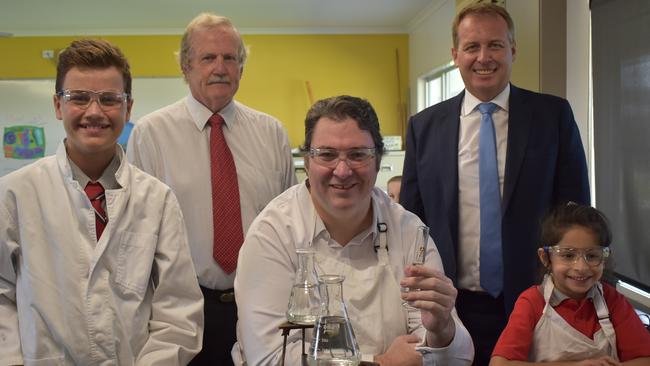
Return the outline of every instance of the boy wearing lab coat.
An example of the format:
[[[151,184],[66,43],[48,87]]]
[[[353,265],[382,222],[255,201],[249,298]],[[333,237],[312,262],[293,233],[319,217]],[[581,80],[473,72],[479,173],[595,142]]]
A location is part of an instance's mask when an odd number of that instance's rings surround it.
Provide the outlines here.
[[[129,365],[146,364],[185,365],[201,348],[203,322],[203,299],[197,283],[188,249],[184,223],[176,198],[168,187],[128,163],[117,141],[132,108],[131,79],[128,62],[119,50],[107,42],[98,40],[73,41],[59,56],[54,104],[57,119],[62,120],[66,134],[55,155],[43,158],[0,179],[0,364],[74,364],[81,365],[110,364]]]

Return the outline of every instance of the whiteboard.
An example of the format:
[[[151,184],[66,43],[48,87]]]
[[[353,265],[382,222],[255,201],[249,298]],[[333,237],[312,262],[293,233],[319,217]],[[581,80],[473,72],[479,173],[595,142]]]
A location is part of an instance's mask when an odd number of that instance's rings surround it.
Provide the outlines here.
[[[0,131],[4,138],[6,129],[16,126],[32,126],[43,129],[44,137],[44,156],[55,154],[57,147],[65,136],[62,122],[56,119],[53,103],[53,95],[55,91],[55,79],[29,79],[27,80],[0,80]],[[188,88],[182,77],[174,78],[133,78],[132,90],[134,102],[130,121],[136,121],[141,117],[147,114],[182,98],[188,94]],[[0,177],[10,172],[35,161],[37,159],[11,158],[5,157],[6,153],[3,148],[3,153],[0,153]],[[8,144],[3,137],[3,147]]]

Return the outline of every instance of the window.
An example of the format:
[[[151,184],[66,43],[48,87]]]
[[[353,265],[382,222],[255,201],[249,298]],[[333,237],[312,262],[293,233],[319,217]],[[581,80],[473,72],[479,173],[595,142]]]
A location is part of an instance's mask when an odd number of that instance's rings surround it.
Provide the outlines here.
[[[455,96],[465,88],[458,68],[451,62],[433,71],[418,79],[418,112],[426,108]]]

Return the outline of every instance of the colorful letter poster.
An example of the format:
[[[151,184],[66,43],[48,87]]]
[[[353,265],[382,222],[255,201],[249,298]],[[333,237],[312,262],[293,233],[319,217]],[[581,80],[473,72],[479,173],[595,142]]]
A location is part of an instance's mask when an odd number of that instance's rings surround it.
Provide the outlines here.
[[[4,158],[23,159],[33,159],[43,157],[45,150],[45,136],[43,127],[22,125],[20,126],[10,126],[4,128],[3,142]]]

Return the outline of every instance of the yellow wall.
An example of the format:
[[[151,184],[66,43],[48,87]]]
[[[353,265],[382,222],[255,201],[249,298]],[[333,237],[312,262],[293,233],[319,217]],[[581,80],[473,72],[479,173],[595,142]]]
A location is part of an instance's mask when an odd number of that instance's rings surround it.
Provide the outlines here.
[[[279,118],[287,127],[292,145],[297,146],[303,142],[304,130],[304,117],[310,105],[307,92],[306,82],[310,83],[315,100],[342,93],[366,98],[372,103],[378,113],[383,135],[401,135],[404,128],[408,87],[408,34],[396,35],[244,35],[244,40],[250,50],[250,57],[245,67],[242,81],[236,98],[243,103]],[[17,37],[0,39],[0,79],[55,78],[55,61],[42,58],[41,51],[48,49],[58,52],[77,37]],[[104,38],[119,46],[130,61],[133,77],[158,77],[181,76],[175,55],[181,36],[105,36]],[[397,61],[399,53],[400,88],[398,88]]]

